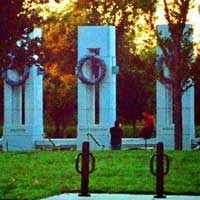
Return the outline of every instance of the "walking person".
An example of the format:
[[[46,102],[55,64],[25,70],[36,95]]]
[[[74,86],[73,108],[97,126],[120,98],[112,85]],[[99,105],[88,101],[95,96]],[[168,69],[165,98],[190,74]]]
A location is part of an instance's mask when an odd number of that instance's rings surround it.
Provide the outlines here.
[[[121,148],[122,138],[123,132],[121,128],[121,123],[119,121],[115,121],[115,126],[111,128],[110,127],[111,141],[111,146],[112,150],[120,150]]]

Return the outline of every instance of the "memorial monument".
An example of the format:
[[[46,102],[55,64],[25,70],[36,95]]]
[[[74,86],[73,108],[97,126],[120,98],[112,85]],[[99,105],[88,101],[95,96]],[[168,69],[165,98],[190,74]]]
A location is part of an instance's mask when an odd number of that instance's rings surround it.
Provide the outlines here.
[[[115,27],[111,26],[82,26],[78,28],[78,64],[76,68],[76,72],[78,77],[78,114],[77,137],[78,144],[77,145],[79,150],[83,141],[88,140],[90,143],[90,149],[96,149],[109,148],[110,140],[109,128],[113,126],[116,119],[116,73],[118,72],[118,68],[116,65],[115,40]]]
[[[4,113],[3,136],[3,150],[21,150],[19,151],[28,150],[35,150],[35,140],[42,140],[43,128],[43,95],[42,97],[43,89],[42,85],[43,77],[43,72],[40,67],[33,66],[31,67],[24,66],[24,70],[23,75],[19,76],[16,70],[8,68],[4,70],[2,75],[4,79]],[[32,39],[36,37],[41,37],[41,29],[35,28],[33,32],[28,36]]]
[[[162,84],[159,80],[156,83],[156,92],[157,96],[156,101],[156,116],[157,120],[156,124],[157,140],[163,142],[165,146],[166,149],[174,149],[174,145],[175,137],[174,132],[173,113],[172,109],[173,105],[172,98],[172,89],[170,85],[167,86]],[[182,140],[184,150],[188,150],[191,149],[191,140],[195,138],[195,134],[194,113],[194,87],[190,87],[186,92],[185,91],[182,97],[182,106],[183,138],[183,142]],[[162,37],[169,37],[168,25],[158,25],[157,28],[159,32],[162,32]],[[164,72],[165,76],[170,76],[166,67],[165,69],[165,63],[162,63],[162,67],[164,67]],[[161,58],[162,54],[161,48],[157,47],[157,52],[158,58]],[[185,28],[188,28],[189,24],[188,26]]]

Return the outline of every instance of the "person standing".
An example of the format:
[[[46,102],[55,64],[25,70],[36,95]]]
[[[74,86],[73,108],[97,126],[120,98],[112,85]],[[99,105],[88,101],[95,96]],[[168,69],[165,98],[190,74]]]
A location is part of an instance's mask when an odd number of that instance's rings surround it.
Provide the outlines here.
[[[152,115],[146,112],[144,112],[142,113],[143,119],[144,121],[143,126],[140,132],[140,136],[144,138],[145,139],[149,139],[155,131],[155,126],[154,119]]]
[[[111,141],[111,146],[112,150],[117,150],[121,149],[122,138],[123,132],[121,128],[121,123],[119,121],[115,121],[115,126],[111,128],[110,127]]]

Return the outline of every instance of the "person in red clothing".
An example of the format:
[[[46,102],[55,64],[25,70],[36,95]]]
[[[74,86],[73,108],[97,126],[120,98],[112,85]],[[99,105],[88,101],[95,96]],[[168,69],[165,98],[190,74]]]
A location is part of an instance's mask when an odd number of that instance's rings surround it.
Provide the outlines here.
[[[111,146],[112,150],[117,150],[121,149],[122,138],[123,132],[121,128],[121,123],[119,121],[115,121],[115,126],[111,128],[110,127],[111,141]]]
[[[146,112],[143,112],[142,114],[144,122],[143,125],[142,129],[140,131],[140,136],[144,138],[145,139],[146,139],[150,138],[155,131],[155,126],[154,119],[152,115]]]

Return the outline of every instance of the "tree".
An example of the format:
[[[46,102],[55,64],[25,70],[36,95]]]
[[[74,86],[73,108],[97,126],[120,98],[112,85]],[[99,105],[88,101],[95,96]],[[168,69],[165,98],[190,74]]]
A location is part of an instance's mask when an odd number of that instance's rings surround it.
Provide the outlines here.
[[[75,118],[76,112],[76,83],[75,68],[77,61],[77,49],[76,34],[77,30],[76,23],[81,23],[82,19],[83,18],[77,19],[77,9],[73,13],[71,10],[71,4],[65,7],[66,10],[69,8],[70,12],[67,11],[61,14],[59,12],[52,15],[49,12],[49,17],[45,19],[42,24],[43,34],[43,40],[44,62],[44,67],[47,74],[44,80],[44,105],[45,123],[49,125],[53,125],[55,132],[53,137],[68,137],[67,130],[67,126],[76,124]]]
[[[23,68],[25,64],[29,66],[35,63],[35,60],[30,56],[36,53],[40,55],[40,52],[37,44],[39,40],[32,40],[32,41],[28,39],[28,35],[32,32],[35,24],[39,19],[39,18],[33,15],[29,18],[27,14],[27,10],[25,4],[29,5],[33,2],[47,3],[49,0],[36,0],[32,1],[28,0],[20,0],[12,1],[2,0],[0,3],[0,30],[1,34],[0,47],[0,68],[3,69],[7,68],[11,61],[11,55],[15,57],[14,62],[11,68],[16,68],[20,72],[21,68]],[[22,43],[19,45],[19,41]],[[28,44],[28,49],[27,47]]]
[[[126,58],[131,65],[135,64],[134,65],[135,70],[133,72],[133,67],[129,68],[122,69],[122,72],[118,75],[117,92],[117,111],[121,119],[124,123],[128,123],[132,124],[134,130],[136,124],[136,120],[142,118],[142,112],[145,111],[152,113],[154,113],[155,109],[155,83],[154,78],[155,74],[154,59],[148,59],[147,62],[143,57],[143,61],[137,56],[126,56],[129,54],[125,53]]]
[[[159,74],[159,80],[167,86],[171,86],[172,90],[173,100],[173,112],[175,128],[175,149],[180,150],[182,149],[182,94],[190,87],[197,83],[197,76],[199,76],[199,72],[197,64],[195,64],[193,54],[193,43],[191,40],[192,28],[186,27],[187,19],[188,12],[192,5],[193,1],[191,0],[181,0],[171,1],[168,3],[164,0],[164,4],[165,16],[170,34],[170,37],[166,38],[156,31],[156,33],[158,40],[158,44],[161,49],[163,53],[163,57],[166,68],[164,70],[161,66]],[[166,69],[169,73],[169,77],[166,77],[164,72]]]
[[[46,119],[49,118],[48,123],[47,121],[48,124],[52,122],[55,128],[55,132],[53,136],[59,138],[59,137],[63,137],[66,132],[67,124],[69,124],[70,119],[72,121],[76,112],[75,113],[76,101],[75,89],[76,85],[75,82],[76,80],[74,76],[70,74],[66,74],[60,73],[56,70],[57,66],[58,65],[54,65],[49,68],[48,73],[45,79],[44,86],[44,112],[46,116]],[[62,127],[62,131],[61,133],[61,129]]]
[[[44,58],[44,67],[47,75],[44,80],[44,105],[45,123],[49,125],[53,125],[55,131],[53,137],[68,137],[66,129],[69,124],[76,124],[74,120],[76,113],[76,78],[74,74],[74,67],[76,64],[76,40],[74,32],[76,31],[74,26],[68,25],[67,22],[60,21],[55,12],[53,16],[49,15],[49,16],[42,25],[43,33],[43,50],[45,55]],[[68,20],[69,18],[65,19]]]

